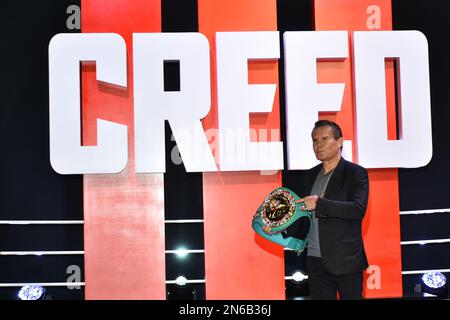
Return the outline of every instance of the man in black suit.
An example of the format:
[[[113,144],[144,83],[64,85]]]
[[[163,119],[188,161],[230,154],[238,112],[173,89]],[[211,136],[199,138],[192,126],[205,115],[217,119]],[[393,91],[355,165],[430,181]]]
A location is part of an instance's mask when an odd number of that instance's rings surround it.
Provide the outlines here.
[[[310,239],[308,245],[308,255],[307,262],[309,287],[312,299],[336,299],[337,291],[341,299],[362,299],[363,277],[363,272],[368,266],[362,238],[362,221],[366,211],[368,199],[369,185],[367,170],[360,166],[344,159],[341,155],[343,142],[342,131],[336,123],[329,121],[324,120],[316,122],[312,133],[313,147],[316,157],[321,163],[306,172],[305,187],[309,195],[298,201],[304,203],[303,209],[312,212],[313,220]],[[284,236],[295,236],[298,227],[294,224],[285,231]]]

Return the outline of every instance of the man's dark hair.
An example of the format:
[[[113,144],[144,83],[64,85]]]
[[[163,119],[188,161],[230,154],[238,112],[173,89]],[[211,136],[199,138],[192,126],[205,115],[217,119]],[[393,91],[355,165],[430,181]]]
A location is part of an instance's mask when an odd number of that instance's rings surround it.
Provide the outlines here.
[[[342,131],[339,125],[334,122],[327,120],[320,120],[316,122],[311,134],[312,136],[314,132],[317,128],[328,126],[331,127],[334,137],[336,140],[342,137]]]

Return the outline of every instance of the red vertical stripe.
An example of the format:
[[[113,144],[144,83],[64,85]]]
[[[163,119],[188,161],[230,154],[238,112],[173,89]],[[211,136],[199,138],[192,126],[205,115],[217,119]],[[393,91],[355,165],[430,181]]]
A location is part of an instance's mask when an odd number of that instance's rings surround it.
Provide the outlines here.
[[[364,220],[363,231],[364,242],[370,264],[376,271],[380,267],[381,273],[371,273],[370,286],[365,291],[365,297],[398,297],[402,295],[400,232],[399,199],[398,178],[397,169],[370,169],[369,173],[370,185],[369,206]],[[352,32],[356,30],[367,30],[375,25],[372,19],[379,18],[380,24],[379,30],[392,30],[391,0],[378,0],[374,1],[362,0],[342,0],[338,1],[314,0],[314,8],[315,26],[316,30],[350,30],[349,41],[352,41]],[[350,58],[343,62],[318,64],[318,78],[320,82],[346,82],[346,87],[341,111],[334,115],[321,116],[335,121],[341,125],[343,129],[344,139],[353,141],[353,146],[355,151],[355,127],[354,118],[355,108],[352,96],[354,86],[352,76],[352,61],[351,42],[349,42]],[[392,62],[388,62],[386,71],[388,127],[388,139],[396,139],[395,95],[394,76]],[[368,10],[369,6],[377,6],[380,14],[376,15],[376,11]]]
[[[100,118],[128,125],[129,159],[128,166],[122,173],[113,175],[84,175],[85,267],[85,291],[86,299],[165,299],[165,285],[164,190],[162,174],[134,174],[133,88],[132,32],[161,32],[161,7],[160,0],[82,0],[82,32],[112,32],[120,34],[125,40],[127,47],[128,88],[124,90],[98,83],[95,78],[95,67],[83,67],[82,78],[83,144],[88,145],[96,145],[96,119]]]
[[[284,253],[282,248],[256,236],[251,227],[251,218],[262,200],[272,189],[281,186],[281,173],[263,176],[258,172],[224,172],[220,173],[208,173],[203,175],[206,293],[206,299],[285,299],[284,268]],[[215,50],[215,31],[253,31],[262,30],[269,31],[277,29],[276,0],[198,0],[199,18],[199,31],[206,35],[210,41],[211,51],[212,104],[210,114],[202,121],[205,129],[218,128]],[[249,80],[253,83],[278,83],[278,62],[260,64],[251,63],[249,67]],[[251,116],[252,128],[279,129],[279,105],[277,92],[272,113],[264,116]]]

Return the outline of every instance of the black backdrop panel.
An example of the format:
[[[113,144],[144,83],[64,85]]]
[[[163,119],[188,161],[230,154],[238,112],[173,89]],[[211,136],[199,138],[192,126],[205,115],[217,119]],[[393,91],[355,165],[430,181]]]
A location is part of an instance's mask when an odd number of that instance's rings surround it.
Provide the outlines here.
[[[45,289],[45,296],[40,299],[45,300],[83,300],[85,290],[83,285],[78,288],[74,287],[69,288],[66,286],[57,286],[51,287],[47,286]],[[0,300],[17,300],[20,287],[9,287],[0,289]]]
[[[0,225],[0,245],[2,251],[80,251],[84,250],[83,241],[83,225]]]
[[[423,270],[427,270],[450,269],[450,243],[433,243],[429,244],[422,244],[406,245],[402,246],[402,266],[404,271]]]
[[[204,253],[191,253],[184,257],[180,257],[174,254],[166,254],[166,276],[167,280],[176,280],[179,276],[183,276],[191,281],[192,279],[199,280],[204,279],[205,275],[204,264]]]
[[[401,231],[402,241],[426,240],[435,239],[450,239],[450,212],[446,213],[423,214],[413,215],[401,215]]]
[[[84,271],[83,273],[84,257],[81,255],[45,255],[39,256],[27,255],[25,256],[2,256],[2,271],[0,274],[0,283],[19,283],[52,282],[65,282],[74,275],[74,269],[79,267],[80,271],[79,278],[82,283],[84,280]]]
[[[1,79],[2,99],[0,106],[0,134],[2,138],[2,153],[0,159],[0,220],[83,220],[82,175],[63,176],[54,172],[50,165],[49,156],[48,69],[48,45],[51,38],[58,33],[76,33],[81,30],[68,28],[67,21],[73,13],[66,10],[71,6],[80,6],[80,0],[36,1],[21,1],[3,3],[1,13],[1,20],[3,24],[2,42],[6,45],[1,49],[2,65],[2,75]],[[0,226],[0,251],[12,251],[83,250],[83,232],[82,225],[75,226],[55,225],[33,225],[21,226],[5,224]],[[65,282],[70,275],[66,273],[67,267],[74,265],[79,266],[83,282],[83,255],[27,256],[2,256],[0,258],[0,283],[45,282]],[[52,299],[84,299],[84,288],[70,290],[66,287],[47,287]],[[17,299],[16,295],[18,288],[0,287],[0,299]]]
[[[65,12],[70,5],[80,5],[80,0],[63,0],[49,1],[21,1],[9,2],[2,5],[2,21],[5,25],[2,35],[6,48],[2,48],[2,75],[1,79],[2,97],[0,113],[0,135],[2,139],[2,155],[0,159],[0,219],[10,220],[27,219],[82,219],[82,175],[64,176],[55,173],[50,165],[49,156],[48,59],[48,43],[55,34],[65,32],[80,32],[68,29],[66,23],[70,15]]]
[[[182,247],[186,249],[204,249],[204,238],[203,223],[194,223],[178,224],[166,223],[165,229],[166,239],[166,250],[176,250]]]
[[[418,30],[425,34],[428,40],[429,48],[430,76],[432,120],[433,142],[433,157],[430,163],[425,167],[416,169],[399,169],[400,197],[400,210],[436,209],[441,208],[450,208],[450,198],[448,194],[448,181],[450,177],[450,172],[447,168],[450,158],[450,133],[449,128],[450,114],[448,90],[449,86],[450,62],[448,58],[450,54],[450,44],[448,40],[450,36],[450,28],[448,28],[448,1],[396,0],[392,0],[393,26],[395,30]]]

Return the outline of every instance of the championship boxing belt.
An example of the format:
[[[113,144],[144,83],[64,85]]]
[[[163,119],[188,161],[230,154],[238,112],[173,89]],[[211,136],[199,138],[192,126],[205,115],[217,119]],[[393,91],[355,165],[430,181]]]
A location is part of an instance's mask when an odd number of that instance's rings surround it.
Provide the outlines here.
[[[300,209],[305,204],[296,202],[301,198],[288,188],[281,187],[272,191],[265,199],[258,209],[252,220],[252,226],[256,233],[270,241],[274,242],[299,253],[303,251],[309,239],[312,221],[310,212]],[[295,236],[283,237],[281,233],[295,222],[298,224]],[[265,232],[262,228],[266,226],[270,228],[270,232]]]

